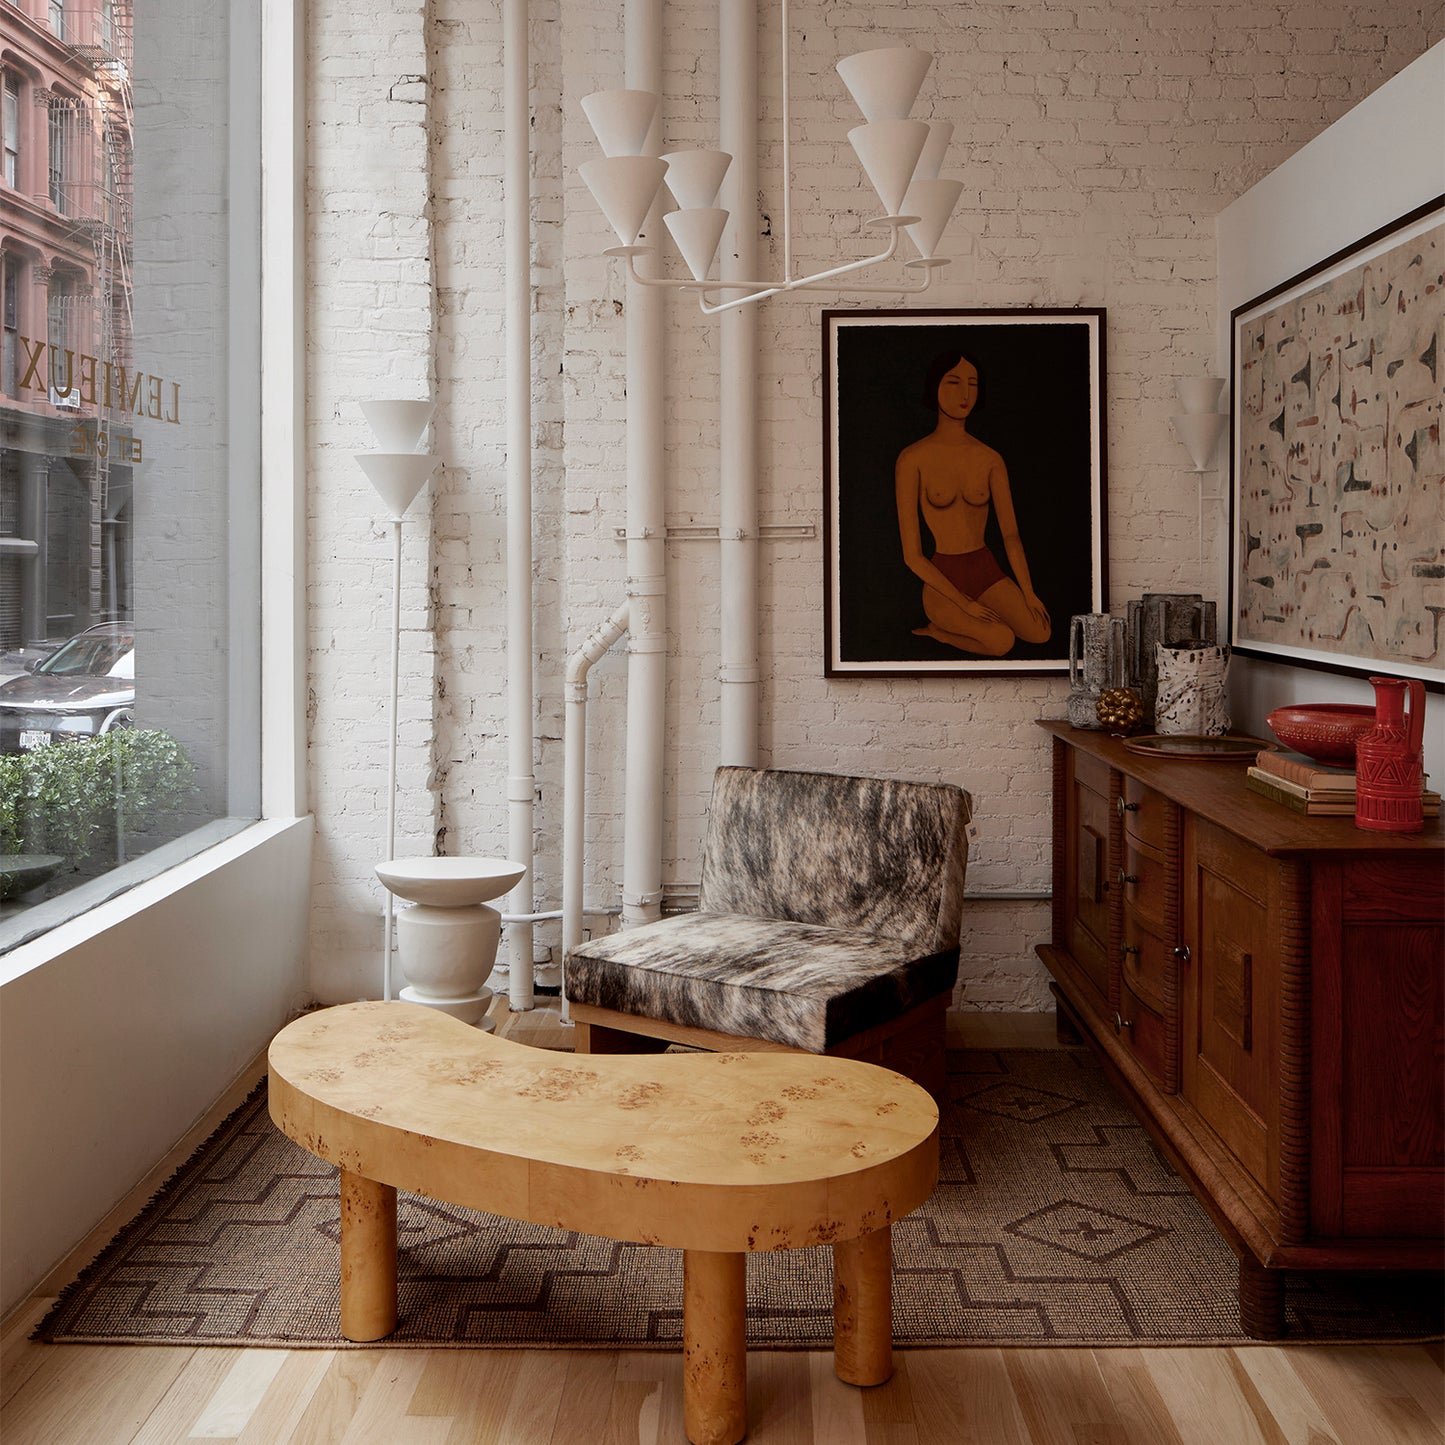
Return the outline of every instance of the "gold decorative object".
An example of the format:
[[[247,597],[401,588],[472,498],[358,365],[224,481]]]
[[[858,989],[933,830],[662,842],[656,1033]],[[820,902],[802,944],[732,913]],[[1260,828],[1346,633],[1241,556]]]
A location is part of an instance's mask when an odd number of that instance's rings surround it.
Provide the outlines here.
[[[1096,707],[1099,723],[1111,733],[1126,734],[1138,728],[1144,720],[1144,704],[1140,694],[1135,688],[1119,687],[1104,690],[1100,695]]]

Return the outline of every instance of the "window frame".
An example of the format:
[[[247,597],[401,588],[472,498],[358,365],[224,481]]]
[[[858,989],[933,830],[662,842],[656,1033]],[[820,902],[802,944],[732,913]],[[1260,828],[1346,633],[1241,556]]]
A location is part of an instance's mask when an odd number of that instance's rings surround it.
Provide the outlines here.
[[[20,77],[7,68],[0,71],[0,183],[19,191],[22,177],[21,146],[22,128],[20,118],[23,112]]]

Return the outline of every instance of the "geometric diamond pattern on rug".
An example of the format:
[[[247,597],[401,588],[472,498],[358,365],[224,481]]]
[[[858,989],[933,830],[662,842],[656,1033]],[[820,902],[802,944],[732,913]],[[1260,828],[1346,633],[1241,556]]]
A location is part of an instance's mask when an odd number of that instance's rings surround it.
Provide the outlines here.
[[[955,1095],[954,1100],[968,1108],[1019,1122],[1029,1122],[1054,1117],[1079,1107],[1080,1100],[1029,1087],[1015,1080],[988,1086],[968,1095]]]
[[[893,1225],[893,1323],[897,1347],[1240,1343],[1234,1257],[1193,1197],[1123,1105],[1086,1049],[950,1052],[948,1099],[940,1118],[940,1182],[927,1204]],[[365,1349],[339,1339],[338,1173],[273,1128],[262,1089],[229,1118],[66,1292],[35,1332],[38,1339]],[[682,1252],[526,1224],[404,1193],[398,1195],[398,1328],[382,1346],[674,1349],[682,1338]],[[1439,1284],[1426,1275],[1422,1281],[1321,1278],[1289,1285],[1287,1328],[1298,1339],[1421,1338],[1440,1334]],[[833,1317],[831,1252],[822,1248],[747,1255],[747,1340],[751,1348],[831,1348]]]
[[[1033,1240],[1077,1257],[1099,1263],[1112,1260],[1167,1233],[1165,1228],[1065,1198],[1002,1226],[1010,1235]]]

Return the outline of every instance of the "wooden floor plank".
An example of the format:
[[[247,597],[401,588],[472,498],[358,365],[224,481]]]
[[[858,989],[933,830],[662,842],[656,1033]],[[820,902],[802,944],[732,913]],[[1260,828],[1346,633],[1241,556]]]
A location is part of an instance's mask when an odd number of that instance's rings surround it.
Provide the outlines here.
[[[229,1371],[248,1352],[218,1348],[196,1348],[168,1391],[131,1441],[131,1445],[170,1445],[174,1442],[187,1440]]]
[[[320,1382],[300,1416],[290,1438],[294,1445],[337,1445],[347,1432],[381,1358],[382,1351],[346,1349],[334,1352]]]
[[[506,1386],[496,1389],[494,1397],[478,1397],[467,1410],[457,1409],[447,1445],[474,1445],[489,1438],[486,1433],[496,1421],[495,1441],[500,1445],[552,1445],[561,1396],[566,1363],[553,1351],[506,1352],[512,1366],[491,1377],[494,1383],[507,1380]],[[581,1445],[575,1440],[568,1445]]]
[[[1030,1437],[1011,1384],[1003,1351],[991,1349],[961,1350],[911,1350],[907,1352],[911,1402],[919,1445],[1029,1445]]]
[[[0,1335],[0,1409],[4,1408],[14,1394],[42,1364],[52,1347],[32,1342],[29,1337],[36,1326],[55,1302],[54,1296],[42,1295],[28,1300],[8,1318]]]
[[[293,1439],[306,1413],[335,1361],[336,1352],[319,1350],[289,1351],[286,1361],[238,1440],[238,1445],[276,1445]]]
[[[557,1409],[551,1438],[555,1445],[578,1445],[581,1441],[602,1440],[611,1412],[611,1399],[617,1371],[618,1356],[609,1352],[589,1351],[560,1351],[553,1354],[558,1367],[553,1377],[552,1390],[561,1387],[561,1401]]]
[[[1004,1351],[1008,1377],[1033,1445],[1129,1445],[1126,1427],[1110,1395],[1092,1350],[1047,1351],[1030,1348]]]
[[[1349,1445],[1439,1445],[1445,1435],[1439,1414],[1432,1418],[1390,1372],[1388,1355],[1370,1347],[1338,1345],[1289,1352],[1288,1358],[1296,1374],[1324,1414],[1337,1437]]]
[[[44,1347],[47,1357],[18,1391],[0,1417],[0,1438],[30,1445],[81,1445],[85,1442],[129,1442],[139,1432],[189,1362],[191,1349],[128,1346],[118,1347],[77,1345]]]
[[[243,1433],[285,1363],[287,1351],[274,1349],[244,1349],[225,1351],[231,1358],[214,1392],[190,1428],[190,1438],[200,1440],[235,1440]],[[209,1356],[210,1351],[199,1352]]]
[[[832,1353],[810,1352],[808,1356],[808,1382],[812,1403],[811,1412],[814,1438],[818,1445],[867,1445],[860,1391],[836,1378]]]
[[[384,1349],[377,1351],[377,1365],[357,1405],[356,1411],[342,1439],[342,1445],[375,1445],[381,1441],[410,1445],[443,1445],[452,1425],[449,1419],[419,1417],[411,1415],[411,1404],[428,1361],[428,1351]]]
[[[769,1352],[753,1351],[748,1356],[748,1411],[749,1441],[763,1441],[767,1445],[815,1445],[810,1383],[811,1373],[810,1352],[787,1351]]]
[[[1183,1445],[1169,1410],[1149,1373],[1142,1351],[1131,1349],[1108,1349],[1093,1351],[1095,1364],[1130,1445]]]
[[[1216,1445],[1225,1440],[1231,1445],[1277,1445],[1278,1431],[1268,1420],[1262,1424],[1256,1414],[1251,1394],[1235,1374],[1229,1349],[1192,1347],[1152,1349],[1140,1352],[1153,1381],[1183,1437],[1184,1445]]]
[[[1290,1445],[1349,1445],[1337,1436],[1312,1395],[1303,1389],[1289,1359],[1292,1349],[1261,1347],[1240,1348],[1231,1352],[1235,1378],[1246,1377],[1269,1412],[1283,1441]]]

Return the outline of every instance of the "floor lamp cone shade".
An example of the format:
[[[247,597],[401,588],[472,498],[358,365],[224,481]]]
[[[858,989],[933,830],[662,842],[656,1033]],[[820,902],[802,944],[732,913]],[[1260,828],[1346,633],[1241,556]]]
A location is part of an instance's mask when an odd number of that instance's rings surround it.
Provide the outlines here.
[[[927,124],[922,121],[888,119],[866,124],[849,130],[848,138],[868,178],[878,195],[887,215],[894,216],[902,214],[903,201],[929,133]]]
[[[394,519],[401,519],[439,462],[439,458],[427,454],[374,452],[356,454],[356,459]]]
[[[910,113],[933,57],[929,52],[906,47],[867,50],[845,58],[837,63],[837,71],[867,122],[906,119]]]
[[[388,400],[361,401],[360,407],[375,436],[378,448],[382,453],[403,453],[415,450],[435,410],[435,403],[424,400]]]
[[[903,205],[906,214],[919,216],[918,221],[905,227],[906,234],[923,259],[933,258],[943,233],[962,193],[962,182],[945,179],[915,179],[907,191]]]
[[[1177,432],[1197,471],[1208,470],[1213,464],[1227,418],[1226,414],[1205,414],[1175,415],[1172,419]]]
[[[732,159],[728,153],[718,150],[694,149],[666,153],[661,157],[667,166],[666,184],[677,205],[685,210],[706,209],[716,206],[721,185]]]
[[[594,159],[580,166],[580,174],[623,246],[634,246],[663,181],[667,165],[659,158],[636,156],[617,156]]]
[[[674,211],[666,214],[663,220],[694,279],[699,282],[705,280],[710,269],[729,215],[728,211],[718,208],[702,208]]]
[[[659,105],[659,97],[653,92],[628,89],[600,91],[583,98],[580,104],[606,157],[642,156]]]
[[[953,124],[945,121],[927,121],[929,136],[914,172],[914,181],[937,179],[940,175],[945,155],[953,135]]]
[[[1181,378],[1175,384],[1181,410],[1187,414],[1217,414],[1219,397],[1224,383],[1222,378],[1205,376],[1203,377]]]

